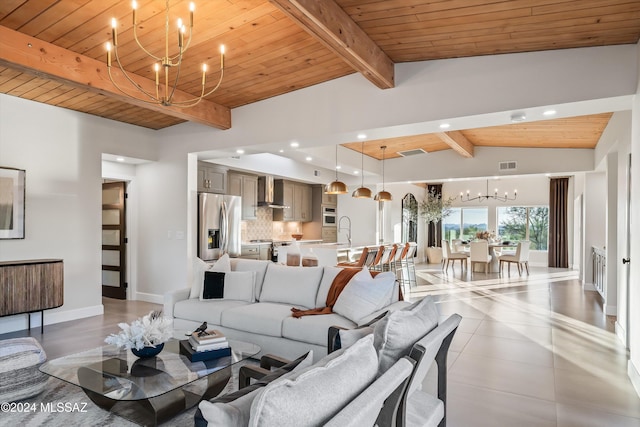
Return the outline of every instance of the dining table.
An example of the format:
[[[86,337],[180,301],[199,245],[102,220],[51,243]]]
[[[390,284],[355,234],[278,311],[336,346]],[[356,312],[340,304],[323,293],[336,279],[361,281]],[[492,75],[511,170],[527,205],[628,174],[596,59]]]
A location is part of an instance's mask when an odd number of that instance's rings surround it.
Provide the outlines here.
[[[494,272],[499,272],[499,255],[497,251],[498,248],[517,248],[517,242],[508,242],[489,242],[488,245],[489,253],[491,256],[491,260],[488,271],[489,273]],[[469,252],[470,248],[468,244],[464,246],[465,252]]]

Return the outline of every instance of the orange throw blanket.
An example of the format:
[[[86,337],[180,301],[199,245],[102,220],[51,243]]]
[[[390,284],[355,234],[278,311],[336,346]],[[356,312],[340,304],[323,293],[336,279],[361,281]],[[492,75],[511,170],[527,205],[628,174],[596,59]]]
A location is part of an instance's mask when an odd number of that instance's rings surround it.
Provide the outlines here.
[[[340,294],[354,275],[362,270],[359,268],[343,268],[336,276],[333,281],[327,296],[326,302],[326,306],[307,310],[302,310],[295,308],[291,308],[292,314],[293,317],[298,318],[309,315],[316,315],[329,314],[333,313],[332,308],[335,304]],[[403,300],[402,291],[400,287],[399,294],[399,299]],[[372,271],[371,274],[374,278],[379,272]]]

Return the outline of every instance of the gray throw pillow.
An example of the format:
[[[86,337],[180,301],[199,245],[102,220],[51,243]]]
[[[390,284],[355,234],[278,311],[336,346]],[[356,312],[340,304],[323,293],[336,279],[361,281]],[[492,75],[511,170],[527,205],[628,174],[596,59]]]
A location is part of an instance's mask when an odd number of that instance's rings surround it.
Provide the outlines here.
[[[436,305],[431,297],[427,296],[403,310],[393,311],[374,325],[374,346],[378,353],[379,363],[378,376],[385,372],[398,360],[403,356],[408,355],[413,344],[423,337],[437,326],[439,317]]]
[[[209,427],[248,426],[251,406],[254,399],[262,388],[270,381],[269,377],[274,380],[285,379],[298,373],[312,365],[313,351],[309,352],[277,370],[273,374],[269,375],[256,383],[232,393],[222,396],[211,401],[204,401],[200,402],[199,407],[203,417],[207,422]]]
[[[378,364],[372,336],[367,336],[348,349],[332,353],[300,373],[297,377],[277,380],[263,388],[253,401],[249,426],[254,427],[277,427],[321,426],[364,390],[375,378]]]

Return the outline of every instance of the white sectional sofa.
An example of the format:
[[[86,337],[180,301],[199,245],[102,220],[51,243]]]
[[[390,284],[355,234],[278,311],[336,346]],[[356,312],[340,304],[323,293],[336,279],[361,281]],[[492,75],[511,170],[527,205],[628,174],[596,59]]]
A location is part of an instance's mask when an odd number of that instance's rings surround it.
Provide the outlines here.
[[[266,261],[231,259],[231,271],[253,272],[254,282],[253,296],[247,297],[245,293],[244,300],[227,298],[210,300],[201,300],[198,292],[189,288],[181,289],[165,295],[164,314],[174,319],[174,327],[178,330],[194,330],[204,321],[208,322],[209,327],[221,330],[227,337],[256,344],[262,347],[262,354],[270,353],[293,359],[312,349],[315,361],[327,354],[328,328],[333,325],[351,329],[365,323],[387,311],[400,309],[407,306],[406,302],[398,301],[398,287],[397,283],[386,305],[361,319],[350,320],[336,313],[296,318],[292,316],[291,308],[308,309],[325,306],[328,292],[335,277],[341,269],[336,267],[289,267]],[[196,287],[200,279],[196,273],[192,287]]]

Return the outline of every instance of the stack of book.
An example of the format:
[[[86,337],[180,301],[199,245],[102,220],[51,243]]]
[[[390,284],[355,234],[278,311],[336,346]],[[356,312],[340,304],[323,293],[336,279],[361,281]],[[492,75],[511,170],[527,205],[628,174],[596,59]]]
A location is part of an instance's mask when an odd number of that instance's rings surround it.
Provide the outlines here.
[[[231,351],[229,343],[223,333],[217,330],[208,330],[203,335],[196,332],[192,333],[188,340],[182,340],[180,348],[181,353],[188,357],[191,362],[210,360],[231,355]]]

